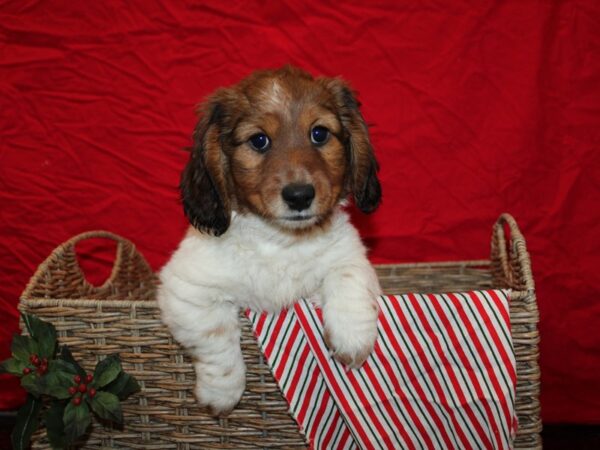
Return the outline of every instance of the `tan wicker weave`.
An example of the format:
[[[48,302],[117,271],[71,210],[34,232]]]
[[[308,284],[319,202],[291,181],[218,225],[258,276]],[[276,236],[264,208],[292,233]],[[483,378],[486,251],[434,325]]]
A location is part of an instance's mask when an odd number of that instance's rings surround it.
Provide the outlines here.
[[[19,307],[21,311],[34,314],[56,325],[61,343],[68,344],[87,371],[106,355],[119,352],[125,369],[139,380],[144,389],[124,402],[125,425],[123,429],[106,429],[94,422],[84,447],[92,449],[109,448],[150,449],[185,449],[306,448],[306,442],[288,411],[288,407],[260,353],[249,324],[243,316],[242,348],[247,366],[247,387],[241,402],[227,419],[214,419],[196,406],[192,391],[195,377],[191,362],[160,321],[158,306],[154,300],[156,279],[149,266],[129,241],[107,232],[90,232],[75,237],[58,247],[38,269],[23,293]],[[525,241],[512,217],[503,214],[493,229],[491,260],[448,263],[385,265],[376,267],[384,289],[388,293],[458,291],[495,287],[512,289],[511,322],[517,361],[517,410],[520,424],[515,448],[540,448],[539,387],[537,312],[534,287]],[[90,286],[79,269],[75,252],[76,243],[91,236],[117,240],[117,259],[111,277],[100,287]],[[41,429],[34,437],[34,448],[50,448]]]

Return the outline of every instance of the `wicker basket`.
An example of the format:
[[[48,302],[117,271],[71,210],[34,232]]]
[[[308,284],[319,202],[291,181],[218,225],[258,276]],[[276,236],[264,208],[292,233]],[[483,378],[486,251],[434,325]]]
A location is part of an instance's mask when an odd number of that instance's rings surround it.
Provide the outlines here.
[[[123,403],[125,426],[121,429],[107,429],[95,422],[84,448],[171,449],[305,448],[306,444],[259,350],[248,322],[243,315],[242,347],[247,368],[247,386],[241,402],[227,419],[215,419],[196,406],[193,394],[195,376],[191,362],[160,321],[159,308],[154,300],[156,279],[148,264],[129,241],[107,232],[90,232],[75,237],[58,247],[37,270],[23,293],[19,307],[21,311],[35,314],[57,326],[60,343],[68,344],[87,371],[106,355],[119,352],[125,370],[135,376],[142,386],[142,391]],[[539,405],[538,333],[537,328],[538,315],[530,263],[524,240],[513,218],[505,214],[500,217],[493,230],[491,260],[425,264],[382,265],[377,267],[384,291],[389,293],[458,291],[489,288],[512,288],[511,323],[517,362],[517,410],[520,426],[514,448],[541,448]],[[78,265],[74,247],[77,242],[94,236],[117,240],[117,258],[111,277],[99,288],[87,283]],[[33,438],[33,448],[50,448],[40,429]]]

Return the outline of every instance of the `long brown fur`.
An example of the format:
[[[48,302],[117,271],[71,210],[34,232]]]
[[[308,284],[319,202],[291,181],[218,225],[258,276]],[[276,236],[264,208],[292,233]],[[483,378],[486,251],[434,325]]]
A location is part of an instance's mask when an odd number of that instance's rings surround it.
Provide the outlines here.
[[[224,233],[229,226],[232,211],[257,214],[267,220],[277,220],[274,206],[280,198],[283,187],[291,183],[308,183],[314,186],[316,194],[314,201],[318,219],[312,228],[325,225],[336,205],[349,194],[353,195],[357,206],[364,212],[372,212],[380,203],[381,191],[377,175],[378,166],[374,156],[366,126],[351,88],[341,79],[316,78],[297,68],[287,66],[274,71],[258,71],[234,86],[216,91],[205,103],[201,110],[202,115],[194,134],[194,145],[190,159],[182,177],[181,188],[184,209],[193,226],[203,231],[218,235]],[[272,139],[272,146],[265,154],[255,151],[248,143],[249,137],[262,131]],[[326,127],[332,135],[326,144],[317,148],[310,142],[310,129],[316,124]],[[306,229],[294,229],[293,232],[306,232]]]

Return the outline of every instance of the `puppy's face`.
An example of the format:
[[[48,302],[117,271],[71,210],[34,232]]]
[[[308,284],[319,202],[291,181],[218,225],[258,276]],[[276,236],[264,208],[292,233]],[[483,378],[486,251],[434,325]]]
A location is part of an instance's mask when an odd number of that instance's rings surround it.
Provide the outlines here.
[[[205,104],[204,114],[195,131],[195,144],[190,161],[184,172],[181,185],[184,208],[193,225],[198,228],[219,235],[228,228],[231,210],[255,214],[286,230],[304,230],[326,222],[336,205],[352,192],[359,208],[366,212],[376,209],[380,198],[380,187],[376,176],[377,166],[372,151],[366,127],[350,89],[341,80],[322,78],[314,79],[305,72],[289,67],[275,71],[258,72],[233,87],[217,91]]]
[[[230,168],[237,209],[257,214],[285,228],[306,228],[325,220],[344,194],[345,178],[350,164],[344,150],[342,126],[336,114],[335,102],[328,90],[314,80],[298,76],[278,77],[270,75],[264,75],[243,84],[243,91],[246,101],[241,109],[240,119],[233,130],[230,155]]]

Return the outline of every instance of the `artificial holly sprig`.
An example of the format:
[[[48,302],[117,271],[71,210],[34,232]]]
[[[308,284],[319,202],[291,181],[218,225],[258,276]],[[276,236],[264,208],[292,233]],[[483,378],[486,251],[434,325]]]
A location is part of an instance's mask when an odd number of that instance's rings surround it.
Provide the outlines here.
[[[23,315],[23,320],[29,332],[29,336],[14,335],[11,347],[12,357],[0,364],[0,370],[20,377],[22,386],[28,391],[27,401],[18,412],[16,425],[11,436],[14,448],[20,450],[28,447],[32,433],[37,429],[42,404],[45,399],[50,400],[50,406],[44,417],[49,442],[52,447],[58,449],[71,445],[86,432],[91,422],[91,413],[106,421],[122,423],[123,419],[120,401],[140,389],[136,379],[123,371],[118,355],[111,355],[98,363],[93,373],[87,373],[75,360],[67,346],[62,346],[57,353],[56,331],[53,325],[43,321],[32,315]]]

